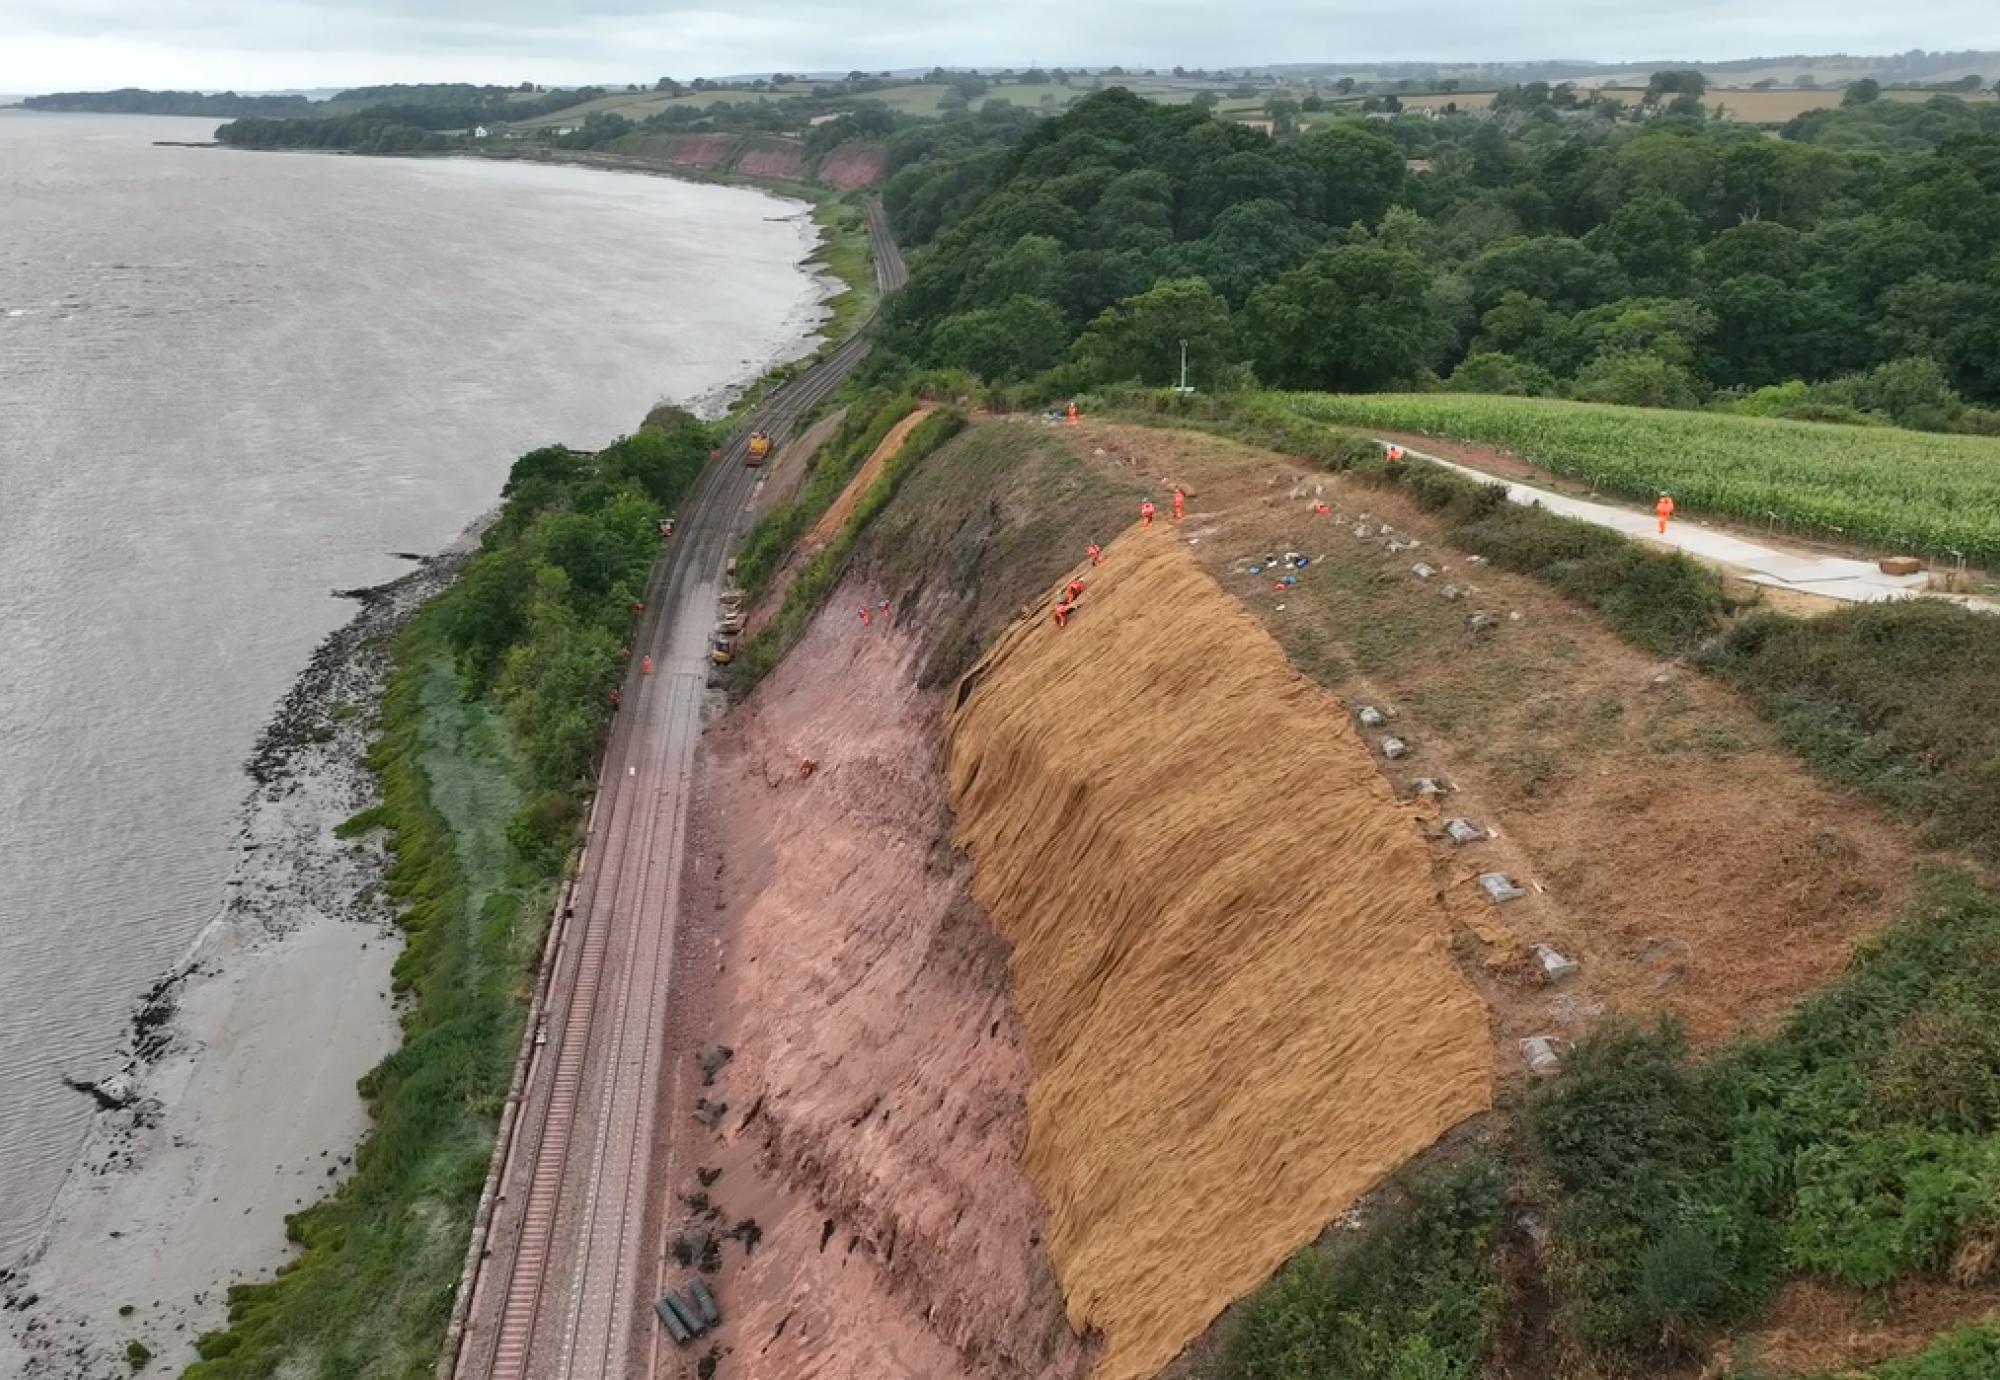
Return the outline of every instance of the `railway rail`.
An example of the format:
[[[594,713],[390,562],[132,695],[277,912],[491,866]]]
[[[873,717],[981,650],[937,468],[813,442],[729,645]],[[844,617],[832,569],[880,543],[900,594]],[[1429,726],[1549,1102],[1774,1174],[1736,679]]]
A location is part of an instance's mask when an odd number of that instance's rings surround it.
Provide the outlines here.
[[[709,666],[707,653],[728,554],[735,544],[759,472],[744,465],[752,431],[764,431],[781,447],[808,413],[832,396],[869,353],[866,326],[752,408],[698,482],[672,542],[650,577],[618,718],[608,743],[580,866],[558,904],[437,1375],[443,1380],[601,1380],[624,1375],[636,1310],[653,1282],[643,1228],[668,979],[671,973],[689,781]],[[865,202],[878,285],[887,296],[908,278],[878,197]]]

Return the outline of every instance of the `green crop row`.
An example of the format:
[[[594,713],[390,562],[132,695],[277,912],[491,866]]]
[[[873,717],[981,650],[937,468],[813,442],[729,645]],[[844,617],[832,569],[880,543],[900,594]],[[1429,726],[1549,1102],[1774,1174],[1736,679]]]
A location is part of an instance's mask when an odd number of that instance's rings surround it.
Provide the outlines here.
[[[1413,432],[1501,446],[1560,475],[1582,479],[1606,493],[1647,502],[1669,490],[1684,512],[1725,517],[1941,558],[1957,553],[1978,564],[2000,560],[2000,439],[1708,413],[1655,410],[1534,398],[1444,394],[1298,395],[1287,399],[1300,414],[1319,420]]]

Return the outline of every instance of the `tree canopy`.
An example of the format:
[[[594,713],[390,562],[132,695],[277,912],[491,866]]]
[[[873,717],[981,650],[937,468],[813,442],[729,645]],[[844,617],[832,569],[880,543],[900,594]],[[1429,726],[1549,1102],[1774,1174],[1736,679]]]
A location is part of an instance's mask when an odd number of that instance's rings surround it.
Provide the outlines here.
[[[889,341],[904,357],[969,368],[996,380],[1022,380],[1061,366],[1060,380],[1166,379],[1166,339],[1189,338],[1190,366],[1219,381],[1242,363],[1268,384],[1355,389],[1415,384],[1429,377],[1499,380],[1509,391],[1557,391],[1675,405],[1726,401],[1794,379],[1814,386],[1896,365],[1899,377],[1942,382],[1958,408],[1908,402],[1927,390],[1842,387],[1883,413],[2000,426],[2000,303],[2000,111],[1941,95],[1923,103],[1867,101],[1794,119],[1781,136],[1674,112],[1672,103],[1706,94],[1698,73],[1656,73],[1650,113],[1524,93],[1501,112],[1334,118],[1280,139],[1193,107],[1152,103],[1117,87],[1090,96],[1060,117],[982,128],[972,115],[892,136],[888,207],[912,258],[912,281],[891,307]]]

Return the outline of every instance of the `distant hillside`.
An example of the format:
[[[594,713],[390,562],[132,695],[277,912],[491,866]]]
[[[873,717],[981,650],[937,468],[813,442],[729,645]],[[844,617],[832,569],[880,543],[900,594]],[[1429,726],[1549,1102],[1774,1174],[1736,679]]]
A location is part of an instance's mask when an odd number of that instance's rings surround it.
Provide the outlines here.
[[[1841,85],[1870,76],[1885,85],[1943,83],[1978,74],[1989,81],[2000,77],[2000,50],[1937,51],[1913,50],[1888,55],[1797,54],[1714,61],[1682,58],[1626,63],[1561,58],[1509,63],[1441,62],[1276,63],[1249,70],[1291,77],[1342,76],[1380,80],[1413,79],[1427,81],[1456,79],[1468,85],[1502,85],[1540,81],[1575,81],[1598,85],[1642,81],[1654,70],[1697,69],[1716,85],[1747,85],[1764,80],[1788,84],[1807,76],[1820,85]]]
[[[244,96],[231,92],[156,91],[134,88],[125,88],[111,91],[53,93],[23,98],[20,103],[24,108],[47,111],[229,117],[254,115],[271,116],[303,115],[313,113],[315,103],[302,96]]]

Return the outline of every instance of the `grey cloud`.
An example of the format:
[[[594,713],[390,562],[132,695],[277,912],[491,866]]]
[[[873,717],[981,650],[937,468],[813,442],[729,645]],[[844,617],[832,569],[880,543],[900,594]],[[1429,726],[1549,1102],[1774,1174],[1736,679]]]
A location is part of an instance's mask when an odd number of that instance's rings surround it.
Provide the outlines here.
[[[293,73],[323,54],[328,83],[371,79],[371,60],[403,72],[428,57],[459,72],[489,65],[491,80],[631,80],[744,71],[987,63],[1214,65],[1303,60],[1596,58],[1612,61],[1718,58],[1804,51],[1879,51],[2000,46],[2000,9],[1987,0],[1945,0],[1897,11],[1866,0],[1684,0],[1669,7],[1634,5],[1627,0],[1556,0],[1532,6],[1499,6],[1488,0],[1341,0],[1333,5],[1309,0],[1098,0],[874,0],[820,5],[809,0],[736,0],[725,7],[649,0],[306,0],[0,0],[0,85],[37,75],[7,70],[7,49],[20,39],[75,49],[79,62],[106,43],[157,51],[162,66],[208,71],[204,55],[284,54]],[[143,78],[160,86],[180,80],[171,69]],[[234,84],[257,87],[260,73],[245,69]]]

